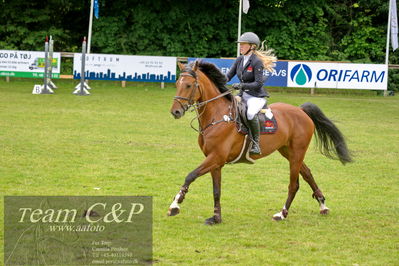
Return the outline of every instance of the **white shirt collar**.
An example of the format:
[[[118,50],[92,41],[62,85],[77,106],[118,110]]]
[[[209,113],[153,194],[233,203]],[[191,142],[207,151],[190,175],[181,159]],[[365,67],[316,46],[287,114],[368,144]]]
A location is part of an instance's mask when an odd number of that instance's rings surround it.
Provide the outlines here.
[[[243,60],[243,66],[245,66],[252,54],[250,54],[242,56],[244,57]]]

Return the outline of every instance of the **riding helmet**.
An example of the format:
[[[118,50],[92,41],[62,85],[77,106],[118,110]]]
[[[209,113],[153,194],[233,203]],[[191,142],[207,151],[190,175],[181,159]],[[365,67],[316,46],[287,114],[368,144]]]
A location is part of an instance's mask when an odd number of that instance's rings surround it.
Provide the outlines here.
[[[240,43],[244,43],[255,44],[258,48],[260,44],[260,40],[259,38],[255,33],[251,32],[246,32],[242,34],[237,42]]]

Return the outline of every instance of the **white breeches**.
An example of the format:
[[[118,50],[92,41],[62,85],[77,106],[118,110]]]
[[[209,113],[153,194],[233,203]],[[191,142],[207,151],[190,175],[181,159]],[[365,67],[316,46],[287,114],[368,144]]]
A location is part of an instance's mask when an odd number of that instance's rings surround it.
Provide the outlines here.
[[[252,96],[249,94],[245,92],[244,92],[242,96],[242,100],[247,104],[247,118],[250,120],[252,120],[255,116],[262,108],[265,104],[266,103],[266,99]]]

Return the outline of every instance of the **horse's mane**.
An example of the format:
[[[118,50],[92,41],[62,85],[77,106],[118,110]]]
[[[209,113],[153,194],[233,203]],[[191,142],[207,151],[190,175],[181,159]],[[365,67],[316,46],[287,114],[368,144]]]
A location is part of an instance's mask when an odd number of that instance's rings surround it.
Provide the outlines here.
[[[200,71],[202,71],[215,85],[219,90],[222,94],[223,93],[229,90],[226,86],[227,80],[226,76],[222,73],[220,71],[214,64],[200,60],[198,66]],[[232,99],[232,95],[228,93],[225,97],[231,101]],[[194,63],[190,63],[190,68],[191,68]]]

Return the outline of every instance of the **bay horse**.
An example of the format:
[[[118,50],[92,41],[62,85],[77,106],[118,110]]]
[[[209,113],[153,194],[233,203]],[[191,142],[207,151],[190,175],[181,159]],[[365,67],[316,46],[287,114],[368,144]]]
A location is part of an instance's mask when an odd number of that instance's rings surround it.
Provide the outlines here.
[[[205,224],[212,225],[222,222],[220,198],[221,194],[221,172],[225,164],[233,161],[240,153],[246,136],[237,130],[235,118],[238,114],[234,108],[236,101],[226,86],[226,78],[214,64],[196,60],[195,63],[186,66],[178,62],[181,73],[176,83],[177,91],[170,111],[175,119],[181,118],[189,108],[196,109],[199,126],[198,144],[206,158],[200,165],[186,176],[185,181],[170,206],[168,212],[169,216],[177,215],[180,211],[179,204],[183,202],[190,185],[196,178],[210,172],[213,180],[214,216],[205,220]],[[344,137],[340,131],[331,120],[327,118],[317,106],[311,103],[306,103],[299,107],[283,103],[274,103],[269,106],[278,123],[278,130],[273,134],[261,135],[260,139],[261,155],[249,155],[252,159],[256,160],[269,155],[276,150],[289,161],[290,175],[288,190],[288,196],[282,210],[274,215],[272,219],[277,221],[287,218],[289,208],[299,188],[299,172],[314,192],[312,196],[318,201],[321,214],[327,214],[329,210],[325,203],[325,198],[315,181],[310,170],[303,161],[314,132],[321,152],[328,157],[339,160],[344,164],[352,161],[350,152],[347,147]],[[227,120],[226,117],[233,117]]]

